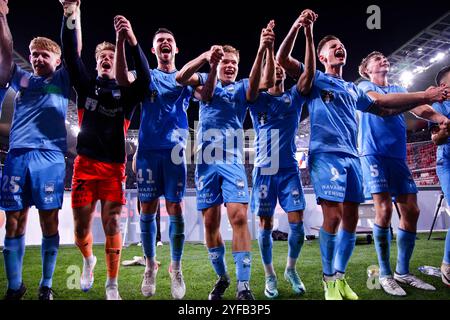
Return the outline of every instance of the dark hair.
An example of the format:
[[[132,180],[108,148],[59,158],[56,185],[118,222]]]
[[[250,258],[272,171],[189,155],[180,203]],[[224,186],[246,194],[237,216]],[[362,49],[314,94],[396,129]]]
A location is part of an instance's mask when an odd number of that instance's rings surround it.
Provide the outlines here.
[[[171,35],[175,38],[175,36],[173,32],[166,28],[162,27],[160,28],[158,28],[158,29],[155,33],[152,40],[152,43],[155,38],[157,34],[163,33],[167,33]]]
[[[332,40],[336,40],[340,41],[336,36],[332,35],[327,35],[321,40],[320,41],[317,47],[317,54],[320,55],[320,53],[323,47],[324,47],[326,43]]]
[[[450,65],[448,65],[446,66],[440,70],[436,76],[435,81],[437,86],[440,86],[440,83],[443,77],[449,72],[450,72]]]
[[[367,66],[371,58],[377,56],[384,56],[381,52],[377,51],[373,51],[362,60],[359,66],[359,69],[358,69],[360,76],[366,79],[370,79],[370,78],[366,71]]]

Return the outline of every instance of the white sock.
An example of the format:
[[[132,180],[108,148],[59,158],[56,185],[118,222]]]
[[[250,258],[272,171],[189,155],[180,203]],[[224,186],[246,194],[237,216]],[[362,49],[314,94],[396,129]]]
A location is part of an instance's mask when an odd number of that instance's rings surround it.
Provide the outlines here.
[[[84,262],[87,266],[91,266],[94,262],[94,255],[92,255],[86,258],[83,257]]]
[[[106,283],[105,287],[106,285],[106,287],[113,286],[118,286],[118,278],[107,278]]]
[[[336,276],[335,274],[336,279],[343,279],[345,277],[345,273],[336,272]]]
[[[268,276],[274,276],[275,274],[274,268],[272,263],[270,264],[264,265],[265,274],[266,278]]]
[[[297,259],[291,258],[292,257],[287,257],[287,260],[286,269],[295,269],[296,265]]]
[[[329,282],[334,281],[336,280],[336,276],[335,275],[331,276],[329,276],[323,275],[323,278],[325,282]]]
[[[239,293],[240,292],[244,290],[249,290],[249,282],[247,281],[238,281],[237,285],[237,289]]]

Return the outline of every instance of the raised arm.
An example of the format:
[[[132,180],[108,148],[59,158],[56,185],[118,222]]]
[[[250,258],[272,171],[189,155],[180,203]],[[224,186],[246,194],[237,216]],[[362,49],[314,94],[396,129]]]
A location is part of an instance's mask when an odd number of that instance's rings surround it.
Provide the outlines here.
[[[272,41],[266,49],[265,56],[266,64],[265,62],[262,78],[259,86],[259,90],[267,90],[275,85],[275,61],[274,44]],[[272,31],[275,26],[275,23],[272,19],[267,26],[266,30],[271,29]]]
[[[305,55],[304,71],[301,75],[297,83],[297,87],[298,91],[305,95],[309,94],[313,83],[316,70],[316,61],[315,48],[313,34],[313,27],[314,23],[318,16],[312,10],[306,9],[301,13],[305,15],[304,22],[304,31],[306,40]]]
[[[69,74],[72,83],[76,90],[82,90],[87,89],[91,79],[81,58],[81,51],[82,45],[81,41],[82,37],[81,32],[81,20],[80,22],[81,12],[80,7],[81,3],[80,0],[74,1],[69,1],[59,1],[62,3],[64,11],[64,15],[61,28],[61,40],[64,62]]]
[[[256,100],[258,96],[259,91],[262,72],[262,66],[264,55],[267,49],[272,48],[273,51],[274,35],[272,28],[274,25],[272,20],[266,28],[262,29],[260,38],[260,42],[256,57],[252,68],[250,73],[249,80],[249,86],[246,93],[246,97],[247,101],[252,102]],[[275,67],[273,62],[271,68],[267,72],[268,74],[270,71],[273,76]],[[269,77],[269,74],[266,75]],[[266,62],[269,63],[269,61]]]
[[[213,46],[211,49],[203,53],[196,58],[192,60],[185,64],[181,70],[177,72],[176,77],[176,81],[180,84],[184,86],[190,85],[197,86],[201,83],[196,72],[204,65],[210,62],[211,58],[211,54],[214,52],[213,48],[218,46]]]
[[[130,22],[124,16],[116,16],[114,20],[114,24],[116,32],[116,42],[115,65],[114,63],[116,79],[119,85],[133,87],[135,90],[135,95],[136,101],[141,101],[150,83],[150,70],[148,61],[139,45],[136,37],[134,33]],[[134,62],[136,70],[136,80],[130,81],[125,51],[125,42],[128,43],[132,58]]]
[[[130,21],[123,16],[118,15],[114,19],[114,25],[116,32],[116,50],[114,67],[115,65],[115,76],[119,85],[129,87],[137,78],[148,86],[150,80],[150,75],[148,62],[139,45],[136,37],[133,31]],[[133,59],[136,65],[136,77],[129,72],[126,60],[125,47],[125,42],[127,42],[131,50]]]
[[[398,93],[380,94],[371,90],[366,94],[373,100],[373,104],[367,111],[380,116],[389,116],[399,114],[425,104],[437,102],[441,102],[448,99],[450,96],[449,94],[450,88],[442,86],[443,87],[431,87],[424,91],[409,93]]]
[[[304,17],[301,14],[296,20],[285,38],[279,48],[276,55],[277,62],[283,67],[288,75],[295,79],[298,79],[300,75],[300,62],[291,56],[292,52],[298,33],[298,32],[302,25],[301,21],[302,21]]]
[[[197,87],[194,94],[196,98],[202,101],[210,101],[213,97],[217,82],[217,70],[219,62],[222,60],[224,53],[222,47],[216,45],[211,47],[210,52],[207,56],[210,66],[210,71],[204,85]]]
[[[7,19],[7,15],[9,12],[8,4],[8,0],[0,0],[0,86],[5,87],[10,80],[12,74],[13,64],[13,58],[12,60],[13,52],[13,42],[11,33],[8,24]]]

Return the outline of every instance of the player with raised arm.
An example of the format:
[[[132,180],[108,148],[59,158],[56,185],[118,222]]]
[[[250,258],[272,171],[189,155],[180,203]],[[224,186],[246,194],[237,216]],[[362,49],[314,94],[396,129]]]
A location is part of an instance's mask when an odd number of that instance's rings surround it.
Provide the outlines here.
[[[301,93],[310,89],[312,82],[305,79],[312,79],[315,71],[315,53],[312,29],[316,16],[313,11],[306,10],[299,16],[299,22],[305,27],[306,45],[305,64],[304,71],[298,80],[297,84],[288,90],[284,89],[285,72],[279,64],[275,65],[274,50],[273,45],[266,50],[266,69],[264,73],[264,79],[271,77],[271,86],[267,92],[261,92],[255,101],[250,104],[249,108],[256,134],[255,141],[256,158],[253,174],[253,187],[251,199],[251,211],[260,217],[260,228],[258,241],[265,272],[265,296],[272,299],[278,296],[277,279],[272,260],[272,235],[274,210],[278,200],[288,216],[290,231],[288,237],[288,254],[284,277],[289,283],[296,294],[303,294],[306,290],[296,270],[296,263],[304,242],[303,213],[305,202],[298,165],[295,157],[296,151],[295,139],[298,128],[302,107],[306,99]]]
[[[219,278],[209,296],[208,300],[217,300],[221,299],[230,282],[225,260],[225,247],[220,232],[221,208],[222,202],[226,204],[228,216],[233,232],[232,250],[236,267],[237,289],[237,300],[254,300],[249,285],[251,265],[250,234],[247,221],[248,187],[243,160],[243,123],[247,110],[247,103],[254,100],[259,89],[259,85],[254,85],[250,91],[249,82],[257,84],[260,80],[261,74],[260,68],[256,68],[261,62],[267,47],[273,44],[273,31],[268,27],[262,31],[258,52],[249,79],[244,79],[236,82],[239,60],[239,51],[231,46],[214,46],[209,50],[187,64],[180,72],[180,80],[188,78],[205,63],[210,63],[210,73],[202,76],[204,85],[197,88],[195,92],[196,98],[200,100],[200,107],[196,171],[195,175],[197,194],[197,208],[202,211],[204,217],[206,242],[210,260],[215,271]]]
[[[368,113],[361,113],[359,123],[358,140],[364,185],[364,195],[366,200],[373,198],[376,216],[373,231],[374,241],[380,268],[380,284],[384,291],[389,294],[403,297],[407,293],[399,286],[397,282],[425,290],[436,290],[433,286],[423,281],[410,273],[409,264],[413,251],[416,239],[417,223],[420,211],[417,202],[417,189],[411,173],[406,162],[406,122],[403,114],[381,117]],[[374,51],[363,59],[359,68],[360,75],[370,81],[363,81],[358,84],[359,88],[371,97],[391,93],[404,93],[408,92],[405,88],[388,83],[388,73],[390,69],[390,63],[382,53]],[[393,208],[392,203],[393,196],[400,210],[400,221],[397,236],[397,266],[393,275],[389,262],[391,237],[390,226]],[[435,111],[428,105],[423,105],[410,110],[415,115],[447,126],[450,122],[446,117]]]
[[[94,280],[93,272],[97,260],[92,251],[93,238],[91,229],[93,216],[98,199],[101,203],[101,214],[105,237],[105,251],[107,270],[107,277],[105,288],[107,300],[119,300],[118,280],[122,242],[120,230],[120,215],[125,201],[125,137],[135,108],[144,98],[150,79],[148,62],[137,41],[129,21],[124,16],[116,16],[113,21],[116,32],[116,45],[104,42],[97,46],[95,55],[96,61],[97,77],[93,78],[87,71],[80,54],[81,25],[80,20],[80,0],[72,11],[74,1],[62,1],[64,9],[64,18],[61,32],[65,62],[77,95],[77,101],[80,131],[77,138],[77,156],[74,162],[74,172],[72,180],[72,202],[75,224],[75,242],[83,256],[83,270],[80,283],[82,291],[87,291],[92,287]],[[125,49],[126,42],[135,63],[137,79],[129,87],[118,86],[115,75],[127,72]]]
[[[61,50],[57,43],[47,38],[41,37],[34,38],[30,43],[30,62],[34,73],[26,72],[4,55],[12,56],[12,37],[8,27],[7,18],[8,8],[6,0],[0,0],[0,51],[2,55],[0,62],[0,68],[4,82],[9,82],[11,87],[17,93],[14,102],[14,113],[10,135],[9,150],[3,171],[1,194],[1,206],[6,212],[6,232],[3,251],[6,277],[8,281],[8,288],[4,299],[17,300],[22,298],[26,291],[22,278],[23,261],[25,250],[25,232],[29,208],[34,205],[38,210],[43,237],[41,249],[42,263],[42,277],[39,284],[39,300],[53,300],[52,284],[59,246],[58,213],[63,201],[65,172],[65,161],[64,156],[67,147],[65,121],[71,88],[68,74],[65,68],[57,69],[61,62]]]
[[[181,299],[185,296],[186,288],[182,271],[181,261],[184,247],[184,220],[181,203],[184,197],[186,182],[186,168],[185,151],[189,131],[186,111],[188,107],[193,90],[190,86],[199,84],[199,76],[195,74],[185,80],[185,85],[181,85],[177,78],[179,73],[175,65],[175,59],[178,49],[174,35],[171,31],[165,28],[160,28],[154,33],[152,53],[156,56],[158,65],[156,69],[150,70],[151,80],[147,95],[142,106],[141,123],[139,133],[136,167],[141,211],[140,219],[141,239],[146,262],[141,289],[143,295],[149,297],[154,295],[156,291],[156,279],[158,268],[156,261],[156,242],[157,226],[156,219],[160,196],[164,196],[169,217],[169,233],[171,260],[168,271],[171,279],[171,293],[174,299]],[[124,74],[119,83],[128,83],[127,78]]]
[[[309,165],[312,181],[318,204],[322,207],[324,220],[319,234],[323,273],[323,282],[326,300],[358,299],[357,295],[350,287],[345,277],[346,270],[355,245],[359,203],[364,202],[361,166],[357,150],[357,131],[356,110],[386,116],[400,113],[420,105],[448,98],[443,88],[430,88],[424,92],[410,93],[393,93],[371,97],[366,94],[353,83],[342,79],[343,67],[346,63],[347,53],[343,44],[336,36],[328,35],[319,42],[317,49],[319,60],[325,67],[325,72],[316,71],[312,88],[307,101],[310,117],[311,136],[309,151]],[[296,79],[300,73],[300,63],[292,57],[291,53],[298,31],[294,24],[278,51],[277,58],[280,64]]]

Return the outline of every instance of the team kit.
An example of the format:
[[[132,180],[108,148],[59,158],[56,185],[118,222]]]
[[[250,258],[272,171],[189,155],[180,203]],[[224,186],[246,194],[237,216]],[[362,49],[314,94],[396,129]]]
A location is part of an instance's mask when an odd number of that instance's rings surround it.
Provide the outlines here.
[[[322,207],[323,221],[319,236],[325,300],[358,300],[346,276],[346,269],[355,246],[359,204],[373,199],[376,213],[373,235],[379,266],[380,285],[388,295],[406,296],[401,284],[432,291],[436,289],[410,272],[409,265],[414,248],[419,214],[416,186],[406,162],[406,125],[403,113],[408,111],[430,122],[433,142],[438,145],[437,172],[444,195],[450,200],[450,65],[436,74],[436,85],[420,92],[408,92],[405,88],[387,83],[390,61],[380,52],[371,52],[360,62],[359,73],[365,80],[357,84],[343,80],[342,74],[347,58],[346,47],[336,36],[328,35],[315,44],[313,26],[321,21],[318,15],[310,9],[303,10],[276,51],[273,19],[261,30],[258,50],[249,77],[237,81],[240,51],[230,45],[215,45],[177,70],[174,59],[178,51],[174,34],[164,27],[154,32],[152,52],[159,66],[152,70],[127,18],[115,16],[116,43],[101,42],[95,49],[96,77],[92,77],[81,57],[82,36],[80,0],[62,0],[61,46],[46,37],[35,37],[29,44],[32,73],[23,69],[13,61],[13,40],[8,24],[8,0],[0,0],[0,97],[2,101],[9,87],[15,91],[14,112],[9,140],[9,149],[2,172],[1,207],[6,213],[6,233],[3,250],[7,287],[6,300],[20,300],[27,290],[22,278],[27,216],[30,206],[38,208],[42,235],[42,275],[38,290],[40,300],[53,300],[52,280],[59,248],[58,213],[63,201],[67,143],[65,121],[72,88],[76,91],[79,128],[71,192],[75,241],[83,259],[80,288],[87,292],[93,285],[97,259],[93,252],[92,220],[97,201],[101,203],[101,218],[105,235],[105,257],[107,269],[105,292],[106,300],[120,300],[118,279],[122,244],[120,229],[120,214],[125,201],[126,134],[136,107],[142,105],[138,144],[133,164],[137,179],[140,208],[140,233],[145,262],[140,292],[146,297],[155,296],[159,267],[156,257],[156,215],[160,197],[164,197],[169,220],[171,296],[180,300],[187,294],[182,269],[185,228],[182,207],[187,175],[185,150],[189,136],[187,109],[192,100],[199,102],[195,179],[198,211],[202,211],[208,257],[217,276],[207,299],[220,301],[231,282],[225,258],[225,245],[220,232],[221,207],[224,203],[233,233],[231,246],[236,272],[236,300],[255,300],[250,285],[252,258],[247,210],[259,217],[258,243],[265,275],[264,295],[271,300],[279,295],[272,254],[274,214],[277,201],[286,213],[289,222],[288,249],[283,275],[295,294],[302,295],[307,291],[295,267],[305,239],[303,220],[305,202],[297,160],[295,139],[303,107],[307,109],[310,121],[309,170],[317,202]],[[248,188],[242,139],[243,125],[247,111],[251,117],[255,133],[255,157],[251,193]],[[398,258],[394,271],[390,264],[392,200],[394,196],[402,214],[397,235]],[[450,236],[447,232],[441,270],[443,284],[450,286]],[[299,60],[291,55],[297,39],[305,42],[305,55]],[[296,81],[292,88],[284,88],[287,75]],[[127,59],[133,61],[134,71],[128,71]],[[209,67],[208,74],[198,71]],[[325,72],[316,68],[320,62]]]

